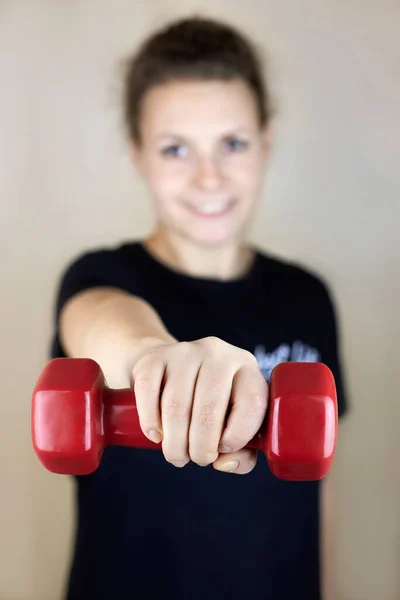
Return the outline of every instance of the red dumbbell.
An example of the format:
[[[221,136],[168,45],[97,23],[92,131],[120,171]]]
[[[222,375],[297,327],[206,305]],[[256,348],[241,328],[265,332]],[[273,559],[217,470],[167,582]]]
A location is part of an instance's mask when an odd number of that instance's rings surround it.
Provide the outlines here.
[[[88,359],[57,358],[50,361],[41,374],[33,392],[32,403],[32,438],[35,451],[43,465],[50,471],[61,474],[80,475],[89,474],[97,469],[104,447],[111,445],[118,445],[149,449],[160,449],[161,445],[149,441],[140,428],[134,393],[131,389],[113,390],[107,387],[101,368],[95,361]],[[277,478],[294,481],[322,479],[330,469],[336,448],[338,418],[336,391],[333,375],[327,366],[321,363],[287,363],[278,364],[272,371],[269,392],[269,407],[266,419],[260,431],[246,447],[264,452],[272,472]]]

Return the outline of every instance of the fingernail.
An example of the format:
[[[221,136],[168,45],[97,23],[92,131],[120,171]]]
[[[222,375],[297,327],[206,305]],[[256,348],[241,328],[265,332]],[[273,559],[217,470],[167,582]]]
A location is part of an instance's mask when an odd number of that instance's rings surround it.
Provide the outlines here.
[[[152,430],[148,431],[147,435],[150,440],[155,443],[159,443],[162,441],[162,437],[161,433],[157,430]]]
[[[232,447],[229,446],[224,444],[220,444],[219,447],[219,451],[222,452],[228,452],[232,451]]]
[[[173,461],[170,463],[176,467],[180,468],[186,465],[188,463],[185,461]]]
[[[218,465],[218,470],[225,472],[232,472],[236,470],[239,465],[239,461],[235,460],[231,461],[228,461],[219,466]]]

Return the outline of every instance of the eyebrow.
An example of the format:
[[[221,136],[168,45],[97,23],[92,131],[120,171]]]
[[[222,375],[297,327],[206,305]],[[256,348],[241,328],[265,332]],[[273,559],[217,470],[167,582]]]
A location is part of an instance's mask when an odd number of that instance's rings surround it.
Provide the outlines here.
[[[248,127],[237,127],[227,130],[218,137],[226,137],[230,135],[249,135],[250,131]],[[158,141],[167,138],[172,138],[177,139],[182,141],[186,141],[190,139],[190,137],[185,137],[184,135],[172,132],[163,132],[154,137]]]

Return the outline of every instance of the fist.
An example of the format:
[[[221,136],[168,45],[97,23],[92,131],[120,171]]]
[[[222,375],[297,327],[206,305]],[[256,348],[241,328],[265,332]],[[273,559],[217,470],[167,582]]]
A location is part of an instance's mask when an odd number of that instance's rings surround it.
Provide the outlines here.
[[[268,398],[268,385],[260,371],[255,357],[249,352],[234,346],[216,337],[208,337],[196,341],[160,344],[143,353],[135,362],[132,372],[132,386],[135,393],[140,425],[144,434],[155,443],[162,442],[162,450],[166,460],[177,467],[184,467],[190,460],[201,466],[213,465],[218,470],[243,474],[250,472],[256,464],[256,452],[243,448],[260,429],[266,414]]]

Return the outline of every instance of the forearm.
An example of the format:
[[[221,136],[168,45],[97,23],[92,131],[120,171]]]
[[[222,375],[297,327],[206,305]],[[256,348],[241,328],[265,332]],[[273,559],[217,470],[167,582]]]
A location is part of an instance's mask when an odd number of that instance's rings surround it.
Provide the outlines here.
[[[77,294],[66,304],[60,316],[60,334],[62,343],[68,355],[72,357],[87,357],[96,360],[104,371],[108,384],[112,387],[126,387],[129,383],[129,373],[135,361],[147,348],[162,343],[170,343],[176,341],[167,330],[156,311],[144,300],[119,290],[108,288],[97,288]]]

